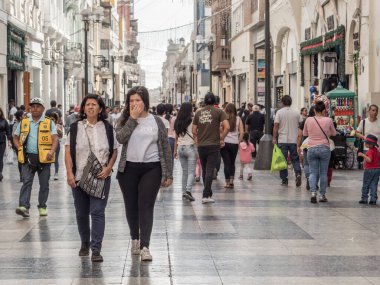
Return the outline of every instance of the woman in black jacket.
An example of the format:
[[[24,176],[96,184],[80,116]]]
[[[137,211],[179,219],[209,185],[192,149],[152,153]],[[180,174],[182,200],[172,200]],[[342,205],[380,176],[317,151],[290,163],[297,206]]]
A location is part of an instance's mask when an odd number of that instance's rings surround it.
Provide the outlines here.
[[[3,177],[2,173],[3,169],[3,160],[6,148],[6,146],[7,138],[9,143],[11,142],[11,130],[9,125],[5,117],[2,109],[0,107],[0,182],[2,181]]]

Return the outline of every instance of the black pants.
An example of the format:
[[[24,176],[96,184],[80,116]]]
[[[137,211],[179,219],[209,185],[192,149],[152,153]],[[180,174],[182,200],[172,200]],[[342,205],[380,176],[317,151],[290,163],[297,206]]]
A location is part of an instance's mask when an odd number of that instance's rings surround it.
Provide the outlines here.
[[[204,187],[203,194],[203,198],[212,197],[212,190],[211,190],[213,175],[214,170],[216,167],[217,162],[220,155],[220,145],[211,145],[209,146],[204,146],[198,147],[198,151],[201,164],[202,168],[202,175]]]
[[[224,170],[225,178],[226,180],[234,177],[235,175],[235,162],[238,151],[238,144],[226,143],[225,142],[225,146],[220,150],[224,165]]]
[[[126,167],[124,172],[119,172],[117,176],[124,200],[127,221],[130,229],[130,233],[132,240],[139,239],[141,249],[145,247],[149,248],[151,234],[153,225],[154,207],[157,195],[161,184],[162,172],[160,162],[144,163],[127,162]]]
[[[4,162],[3,163],[4,157],[4,156],[6,148],[6,142],[0,142],[0,175],[2,174]]]
[[[84,192],[80,187],[77,187],[72,190],[76,212],[76,217],[78,229],[80,236],[82,242],[90,242],[90,246],[92,250],[96,250],[100,251],[102,246],[102,241],[104,236],[105,226],[105,210],[109,194],[110,188],[111,179],[107,178],[105,182],[105,198],[103,199],[93,197]],[[90,226],[90,215],[91,217],[91,229]]]
[[[259,144],[260,140],[263,135],[263,132],[257,130],[254,130],[250,131],[250,141],[253,145],[255,149],[256,150],[252,153],[252,157],[256,157],[257,153],[257,144]]]

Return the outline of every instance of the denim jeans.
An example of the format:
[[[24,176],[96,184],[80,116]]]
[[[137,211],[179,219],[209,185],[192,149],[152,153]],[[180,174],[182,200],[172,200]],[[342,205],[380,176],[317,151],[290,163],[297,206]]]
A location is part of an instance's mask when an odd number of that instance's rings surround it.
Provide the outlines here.
[[[58,142],[58,143],[55,156],[55,160],[54,164],[55,168],[55,173],[58,173],[59,169],[59,162],[60,146],[60,142]]]
[[[211,189],[214,169],[216,168],[217,162],[220,156],[220,145],[212,145],[208,146],[202,146],[198,147],[199,158],[200,158],[202,169],[202,175],[204,186],[203,194],[203,198],[205,198],[212,197],[212,193],[213,194]]]
[[[306,178],[309,179],[310,173],[310,169],[308,161],[308,157],[307,155],[308,153],[306,149],[303,150],[304,162],[304,173]]]
[[[19,202],[19,206],[23,206],[28,209],[30,208],[30,200],[33,182],[35,174],[37,171],[39,180],[40,187],[38,199],[39,205],[38,203],[38,208],[45,208],[47,207],[46,203],[48,198],[49,193],[49,189],[50,169],[51,164],[42,164],[41,169],[35,170],[30,168],[29,163],[24,163],[26,164],[22,164],[22,174],[23,184],[20,191]]]
[[[111,179],[107,178],[105,182],[104,191],[105,189],[105,198],[103,199],[93,197],[84,192],[80,187],[77,187],[72,190],[76,212],[76,217],[78,229],[80,236],[82,242],[90,242],[90,246],[92,250],[101,250],[102,242],[104,236],[105,224],[105,210],[109,194]],[[90,215],[91,217],[91,230],[90,227]]]
[[[168,140],[170,147],[171,152],[172,162],[174,161],[174,150],[175,138],[169,137]]]
[[[379,180],[380,172],[380,168],[376,169],[368,169],[364,170],[363,178],[362,195],[362,200],[367,201],[368,199],[369,193],[370,191],[370,201],[375,202],[377,201],[377,189]]]
[[[220,150],[224,165],[224,170],[225,178],[226,180],[231,179],[233,179],[235,175],[235,162],[238,151],[239,145],[230,143],[225,143],[225,146]]]
[[[301,175],[301,169],[299,156],[297,150],[297,146],[296,144],[284,143],[279,143],[278,146],[281,150],[286,160],[288,156],[288,152],[290,153],[290,157],[294,170],[296,176]],[[288,170],[286,169],[280,171],[280,177],[283,181],[288,179]]]
[[[178,154],[182,169],[182,190],[183,192],[187,191],[191,192],[193,183],[194,182],[194,178],[197,162],[198,157],[197,150],[195,145],[179,145],[178,148]]]
[[[325,195],[327,186],[327,173],[331,152],[327,146],[321,145],[309,148],[307,157],[310,169],[310,174],[309,179],[311,190],[311,192],[316,192],[317,188],[318,176],[320,180],[320,195]]]

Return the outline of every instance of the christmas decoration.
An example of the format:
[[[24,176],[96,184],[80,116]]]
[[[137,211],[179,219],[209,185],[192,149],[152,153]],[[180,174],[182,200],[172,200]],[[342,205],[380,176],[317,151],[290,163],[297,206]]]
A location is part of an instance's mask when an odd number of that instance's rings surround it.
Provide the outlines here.
[[[326,51],[332,48],[339,48],[339,53],[338,68],[339,73],[338,75],[341,81],[344,81],[345,75],[345,27],[342,25],[335,30],[327,33],[323,35],[301,43],[300,45],[301,67],[301,86],[305,86],[304,61],[304,57]]]

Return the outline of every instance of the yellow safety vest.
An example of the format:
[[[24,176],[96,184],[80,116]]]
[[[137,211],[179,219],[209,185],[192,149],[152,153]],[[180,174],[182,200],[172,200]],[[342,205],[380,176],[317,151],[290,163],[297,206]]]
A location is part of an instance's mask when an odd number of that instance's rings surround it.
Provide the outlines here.
[[[48,118],[44,118],[44,120],[39,123],[38,132],[38,147],[39,163],[51,163],[55,162],[55,153],[50,161],[46,159],[48,153],[51,151],[52,147],[51,121],[52,120]],[[20,146],[18,150],[18,160],[21,164],[25,163],[26,146],[26,142],[30,131],[30,120],[27,118],[21,120],[20,125],[20,134],[19,138],[20,142]]]

